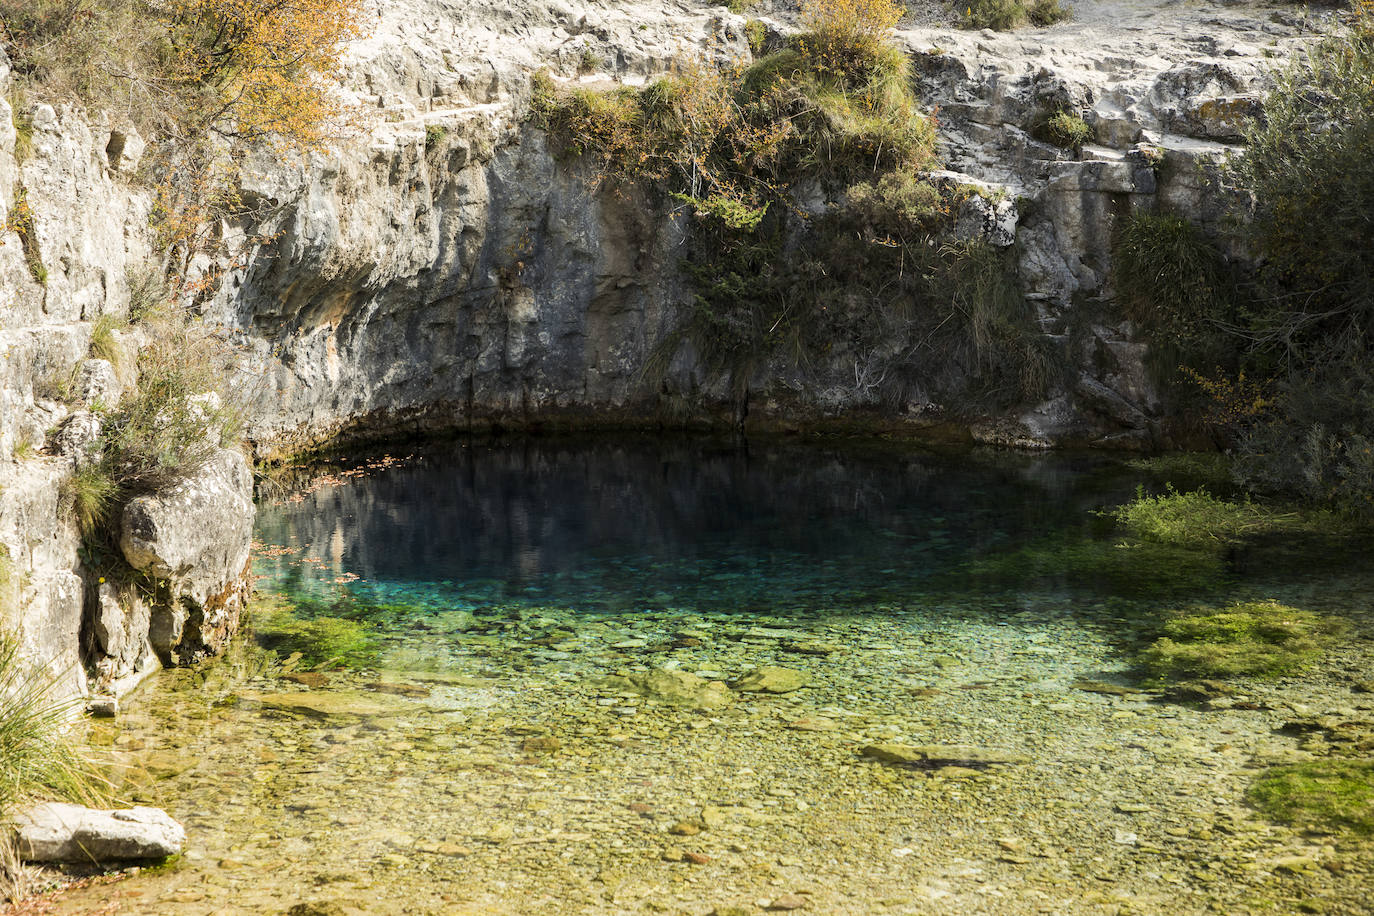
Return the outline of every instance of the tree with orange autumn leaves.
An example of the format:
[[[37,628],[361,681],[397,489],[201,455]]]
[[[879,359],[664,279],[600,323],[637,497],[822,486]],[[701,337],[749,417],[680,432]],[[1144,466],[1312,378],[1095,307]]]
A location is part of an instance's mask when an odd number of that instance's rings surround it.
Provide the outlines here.
[[[329,85],[338,79],[344,43],[359,36],[360,0],[163,0],[155,5],[166,25],[174,54],[172,68],[179,82],[207,96],[197,113],[204,128],[225,136],[248,140],[269,139],[307,147],[317,145],[341,120],[343,105],[329,93]]]
[[[106,111],[116,124],[131,124],[153,141],[143,174],[156,191],[153,220],[165,267],[178,290],[194,295],[213,281],[200,270],[193,281],[186,275],[199,255],[224,248],[218,227],[241,213],[236,174],[243,144],[267,144],[282,154],[317,149],[347,126],[346,105],[336,90],[346,43],[360,36],[364,0],[0,0],[0,43],[13,63],[16,84],[10,98],[17,111],[37,100],[81,102],[90,109]]]

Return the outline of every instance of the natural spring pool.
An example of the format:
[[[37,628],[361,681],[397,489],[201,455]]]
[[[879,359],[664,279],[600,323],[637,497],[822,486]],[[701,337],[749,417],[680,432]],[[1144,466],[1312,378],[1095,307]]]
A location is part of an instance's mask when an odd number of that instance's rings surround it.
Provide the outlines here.
[[[1321,717],[1370,723],[1374,696],[1358,692],[1374,655],[1374,570],[1362,555],[1296,555],[1289,549],[1202,558],[1134,551],[1099,512],[1164,479],[1106,456],[918,452],[909,445],[625,437],[467,441],[365,457],[264,488],[258,524],[256,638],[244,638],[224,661],[159,675],[125,703],[126,713],[94,734],[125,766],[126,798],[165,807],[188,827],[188,853],[170,865],[68,892],[53,913],[686,913],[1134,914],[1371,912],[1369,838],[1270,824],[1245,803],[1246,790],[1263,767],[1322,756]],[[1276,681],[1235,681],[1233,694],[1177,703],[1141,690],[1131,662],[1168,608],[1263,598],[1342,617],[1350,627],[1310,672]],[[889,744],[945,749],[904,763],[864,749]]]

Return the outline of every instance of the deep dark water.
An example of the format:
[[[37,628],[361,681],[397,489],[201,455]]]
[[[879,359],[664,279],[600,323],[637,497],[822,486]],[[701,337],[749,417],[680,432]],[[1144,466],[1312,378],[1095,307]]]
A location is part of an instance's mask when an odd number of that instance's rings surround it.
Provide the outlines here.
[[[417,603],[445,609],[504,604],[549,605],[608,611],[660,608],[778,612],[821,610],[858,601],[899,601],[914,589],[1004,587],[1006,582],[984,582],[965,565],[974,558],[1002,555],[1053,537],[1092,541],[1112,536],[1097,510],[1129,499],[1142,475],[1102,455],[1028,454],[986,450],[950,454],[914,450],[909,444],[829,444],[781,441],[737,445],[710,440],[637,437],[594,441],[539,439],[451,443],[397,455],[395,465],[310,490],[296,501],[263,503],[257,533],[263,543],[300,549],[298,553],[259,560],[259,572],[288,594],[325,600],[342,589],[369,601]]]

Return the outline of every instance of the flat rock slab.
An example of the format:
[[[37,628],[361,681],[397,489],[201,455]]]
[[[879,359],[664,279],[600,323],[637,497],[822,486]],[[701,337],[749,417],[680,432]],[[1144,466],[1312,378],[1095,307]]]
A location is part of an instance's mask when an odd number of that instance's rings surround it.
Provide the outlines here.
[[[315,691],[260,694],[244,693],[242,700],[259,703],[266,708],[305,715],[323,719],[349,719],[393,716],[415,711],[415,706],[401,699],[393,699],[386,695],[364,694],[359,691]]]
[[[734,688],[742,692],[773,693],[779,694],[791,692],[808,685],[810,679],[806,673],[790,668],[775,666],[764,666],[750,671],[742,676],[733,684]]]
[[[868,745],[861,750],[864,756],[886,763],[900,764],[932,769],[950,766],[973,768],[1026,763],[1025,757],[1000,750],[964,745],[934,745],[912,746],[896,744]]]
[[[36,806],[17,816],[15,826],[20,856],[28,862],[93,862],[99,864],[124,860],[161,859],[181,852],[185,841],[185,831],[181,825],[160,809],[142,806],[120,810],[100,810],[67,803],[52,802]]]

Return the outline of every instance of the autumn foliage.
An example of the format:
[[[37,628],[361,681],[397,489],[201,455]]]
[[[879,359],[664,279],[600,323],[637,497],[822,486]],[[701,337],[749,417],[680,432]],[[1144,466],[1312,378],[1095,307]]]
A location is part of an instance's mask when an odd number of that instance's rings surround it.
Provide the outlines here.
[[[299,146],[313,146],[338,127],[343,111],[329,87],[337,80],[344,43],[358,35],[362,0],[0,0],[0,41],[14,62],[19,94],[61,101],[73,98],[130,122],[146,133],[193,140],[208,132],[244,139],[269,138]]]
[[[329,93],[329,84],[338,78],[343,43],[358,36],[359,0],[168,0],[159,8],[174,52],[172,70],[180,84],[209,92],[206,105],[198,112],[206,127],[219,133],[247,139],[272,138],[313,146],[341,119],[342,107]]]

